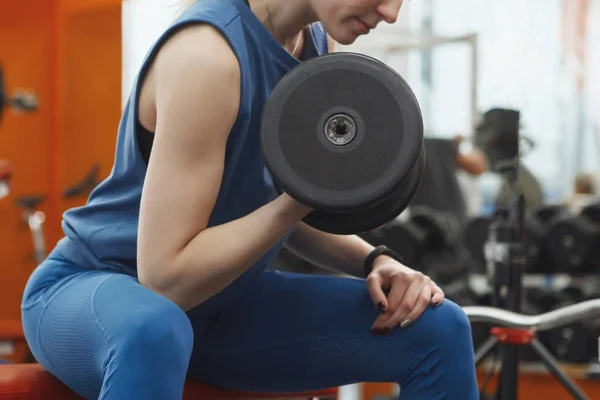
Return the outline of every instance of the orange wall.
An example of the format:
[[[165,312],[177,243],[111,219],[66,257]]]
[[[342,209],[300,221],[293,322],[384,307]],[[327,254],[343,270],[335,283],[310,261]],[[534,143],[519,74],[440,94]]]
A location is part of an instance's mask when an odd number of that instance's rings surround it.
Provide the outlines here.
[[[34,114],[26,115],[15,115],[12,111],[5,112],[0,127],[0,158],[11,160],[14,166],[13,195],[0,200],[0,318],[19,318],[19,303],[24,283],[35,265],[28,257],[32,254],[31,240],[26,227],[22,221],[20,211],[14,203],[16,197],[26,195],[48,195],[50,189],[49,178],[51,173],[49,148],[52,140],[53,96],[52,72],[54,41],[53,34],[53,11],[54,3],[50,1],[24,0],[3,4],[0,14],[0,61],[3,65],[7,92],[12,94],[16,88],[21,87],[35,90],[39,99],[40,110]],[[47,213],[52,213],[50,205],[46,204],[41,208]]]
[[[101,179],[110,173],[121,110],[121,0],[23,0],[4,4],[0,13],[0,62],[4,67],[9,94],[17,87],[33,88],[38,95],[40,110],[32,115],[15,115],[6,112],[0,127],[0,158],[10,160],[14,167],[13,191],[8,198],[0,199],[0,319],[19,319],[19,305],[24,284],[36,265],[29,257],[32,251],[31,237],[14,203],[16,196],[42,194],[48,198],[42,209],[47,217],[45,229],[48,249],[52,248],[62,234],[60,227],[61,215],[65,209],[85,203],[85,199],[64,201],[60,196],[64,189],[83,178],[94,163],[101,164]]]
[[[98,163],[102,166],[100,173],[103,178],[109,174],[112,166],[116,141],[116,137],[121,111],[121,9],[119,5],[98,8],[88,11],[78,10],[65,15],[65,68],[63,76],[65,102],[67,106],[64,110],[64,126],[59,151],[62,157],[58,160],[62,168],[60,184],[62,188],[72,185],[82,179],[94,164]],[[61,210],[80,204],[80,200],[65,200],[61,202]]]

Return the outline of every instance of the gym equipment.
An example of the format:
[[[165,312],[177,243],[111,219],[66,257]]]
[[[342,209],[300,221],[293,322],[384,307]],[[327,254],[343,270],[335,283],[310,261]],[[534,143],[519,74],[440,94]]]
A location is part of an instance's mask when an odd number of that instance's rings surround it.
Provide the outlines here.
[[[509,138],[514,143],[508,143],[503,150],[514,149],[514,153],[503,154],[503,158],[495,163],[495,169],[504,180],[511,195],[506,207],[495,215],[490,227],[485,247],[486,264],[490,279],[493,304],[500,308],[472,307],[463,308],[471,320],[487,322],[502,326],[492,328],[491,335],[476,352],[476,364],[480,363],[491,351],[497,343],[501,342],[502,360],[499,381],[498,400],[516,400],[518,396],[518,384],[521,346],[530,345],[542,362],[559,380],[566,389],[577,399],[587,399],[582,391],[561,369],[559,365],[539,339],[534,336],[536,332],[550,329],[590,317],[600,316],[600,300],[585,302],[558,310],[536,316],[525,316],[522,312],[522,277],[527,262],[525,237],[526,205],[525,194],[521,191],[518,177],[520,168],[519,135],[519,124],[517,120],[504,135],[504,139]],[[517,328],[511,330],[500,327]]]
[[[600,318],[600,299],[593,299],[560,308],[550,312],[543,313],[539,315],[529,316],[518,313],[497,308],[480,306],[473,306],[463,307],[463,310],[469,318],[470,322],[486,322],[498,326],[530,331],[545,331],[567,325],[571,323],[583,320]]]
[[[427,252],[433,252],[437,253],[447,249],[453,248],[458,244],[457,239],[461,227],[460,222],[453,214],[436,210],[425,206],[411,207],[409,224],[413,225],[421,233],[418,245],[423,246],[427,249]]]
[[[556,329],[549,331],[548,343],[548,347],[552,354],[560,361],[571,363],[587,363],[594,359],[598,359],[598,333],[595,328],[593,321],[586,319],[575,321]],[[566,306],[576,304],[569,299],[555,307],[556,311]]]
[[[588,320],[581,320],[569,324],[546,332],[543,341],[547,346],[552,354],[560,360],[565,362],[574,363],[587,363],[592,359],[598,357],[598,343],[597,341],[598,333],[592,321]],[[537,302],[542,310],[546,312],[555,310],[579,303],[586,300],[586,296],[582,289],[575,286],[569,286],[559,291],[542,288],[531,290],[531,296],[532,300]]]
[[[560,265],[550,252],[546,251],[545,239],[544,237],[549,228],[552,223],[559,219],[571,217],[572,213],[568,208],[562,205],[556,204],[548,204],[540,207],[535,210],[535,214],[532,218],[537,221],[541,229],[541,235],[539,243],[539,259],[537,267],[531,272],[538,273],[565,273],[567,272],[564,264]]]
[[[457,280],[466,279],[473,270],[473,266],[469,259],[464,256],[464,252],[461,252],[460,249],[448,249],[439,253],[427,253],[421,258],[420,263],[412,268],[419,270],[425,274],[429,275],[432,280],[442,287],[446,287],[446,285],[453,285]]]
[[[63,198],[73,198],[77,197],[86,196],[99,184],[100,180],[98,177],[100,170],[100,165],[95,163],[85,177],[79,182],[75,184],[63,191]]]
[[[27,225],[31,233],[33,243],[34,253],[33,258],[37,264],[41,263],[46,257],[46,251],[45,238],[43,229],[43,225],[46,218],[44,213],[38,209],[45,199],[44,196],[24,196],[16,198],[15,202],[18,207],[22,208],[22,214],[23,220]]]
[[[0,399],[13,400],[37,399],[54,400],[78,400],[83,399],[36,363],[26,364],[0,365]],[[310,400],[333,400],[337,398],[338,388],[333,388],[301,393],[288,393],[284,394],[272,393],[257,393],[237,391],[215,387],[193,381],[186,380],[182,399],[240,400],[261,399],[283,399]]]
[[[492,169],[496,169],[498,163],[511,158],[519,152],[519,130],[520,112],[517,110],[497,108],[493,108],[483,113],[480,121],[475,127],[473,142],[480,149],[484,152]]]
[[[536,305],[540,311],[540,313],[548,312],[558,308],[561,303],[563,303],[570,298],[576,298],[575,304],[582,299],[572,295],[570,290],[566,289],[562,291],[548,287],[532,287],[530,288],[526,288],[524,293],[528,301]]]
[[[475,362],[478,366],[495,347],[499,342],[505,346],[529,346],[553,375],[557,378],[575,400],[589,400],[589,398],[576,383],[575,381],[562,372],[561,368],[557,361],[536,336],[536,332],[547,331],[558,328],[587,319],[600,318],[600,299],[595,299],[568,306],[549,312],[533,316],[527,316],[520,313],[491,307],[475,306],[462,307],[464,311],[472,323],[477,322],[487,323],[496,326],[491,331],[491,335],[475,354]],[[503,363],[500,381],[499,399],[505,399],[518,400],[517,394],[518,368]],[[506,383],[505,372],[509,370],[515,382],[509,381],[510,385]],[[508,350],[505,348],[505,357]]]
[[[598,333],[593,321],[585,320],[581,320],[549,331],[541,332],[539,336],[541,341],[548,348],[552,355],[565,362],[576,363],[586,363],[592,359],[597,357],[598,345],[597,341]],[[586,296],[581,288],[574,286],[569,286],[561,290],[555,290],[548,288],[528,288],[525,293],[527,299],[537,306],[540,310],[540,313],[552,311],[576,304],[586,300]]]
[[[536,211],[535,216],[542,224],[547,225],[557,218],[562,218],[571,215],[570,211],[564,206],[555,204],[540,206]]]
[[[525,229],[526,239],[525,243],[526,257],[526,273],[543,273],[544,266],[541,262],[542,259],[541,254],[541,246],[544,234],[545,234],[545,227],[536,217],[530,217],[525,222]]]
[[[38,102],[37,97],[34,93],[21,90],[17,91],[14,95],[11,96],[6,93],[3,69],[0,64],[0,122],[1,120],[5,109],[10,108],[19,112],[32,112],[38,109]]]
[[[543,250],[559,269],[572,275],[596,272],[600,266],[600,224],[596,224],[591,220],[582,215],[569,216],[564,214],[554,217],[548,224],[548,228],[543,240]],[[586,213],[590,213],[592,211],[587,209]]]
[[[46,198],[43,196],[23,196],[15,199],[16,205],[22,209],[23,220],[27,225],[31,233],[34,251],[34,259],[37,264],[41,263],[47,256],[45,239],[43,227],[46,217],[44,213],[39,208]],[[71,198],[85,196],[97,185],[99,181],[97,176],[100,170],[99,164],[95,164],[86,175],[82,181],[78,182],[67,189],[63,193],[63,198]]]
[[[426,206],[418,206],[410,209],[410,218],[406,221],[393,220],[380,229],[376,233],[380,243],[387,246],[402,257],[404,263],[411,265],[419,265],[426,254],[440,255],[446,251],[454,249],[457,233],[460,229],[460,222],[451,214],[430,208]]]
[[[493,217],[475,216],[464,225],[462,233],[463,241],[464,246],[476,264],[476,270],[481,273],[486,273],[485,241],[486,242]],[[525,245],[526,255],[526,273],[542,273],[543,266],[541,262],[541,246],[542,240],[545,230],[544,225],[535,217],[530,217],[525,222],[525,227],[526,241]]]
[[[420,184],[425,164],[425,153],[423,143],[423,123],[420,108],[415,96],[405,80],[386,64],[367,56],[353,53],[331,53],[311,59],[290,71],[276,86],[265,105],[261,125],[261,146],[266,165],[278,187],[296,200],[314,209],[303,221],[319,230],[339,234],[357,234],[374,229],[396,218],[409,204]]]
[[[485,216],[476,216],[469,219],[464,226],[462,234],[464,247],[469,253],[477,266],[477,271],[484,274],[486,270],[486,261],[484,249],[486,239],[488,235],[491,219]]]
[[[580,215],[590,221],[600,226],[600,202],[598,203],[591,204],[586,206],[581,210]]]

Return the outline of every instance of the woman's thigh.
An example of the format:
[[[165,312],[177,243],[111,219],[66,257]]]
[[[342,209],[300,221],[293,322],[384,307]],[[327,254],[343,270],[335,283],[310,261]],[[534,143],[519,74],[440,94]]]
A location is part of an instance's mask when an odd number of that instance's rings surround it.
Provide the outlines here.
[[[358,382],[400,382],[403,396],[418,393],[428,399],[447,398],[476,399],[477,389],[469,322],[460,308],[448,300],[438,307],[430,307],[410,327],[394,329],[388,336],[374,336],[371,327],[378,313],[367,292],[364,280],[324,276],[310,276],[272,271],[265,271],[242,296],[224,310],[210,329],[196,337],[189,373],[192,377],[211,384],[237,389],[267,391],[297,391],[337,386]]]
[[[37,296],[37,302],[23,304],[22,317],[26,338],[36,359],[50,372],[85,398],[122,398],[142,395],[146,392],[153,394],[157,398],[176,398],[182,390],[193,342],[191,325],[185,313],[173,303],[142,286],[133,277],[112,272],[91,271],[77,273],[64,279],[66,283],[56,282],[57,290],[51,287]]]

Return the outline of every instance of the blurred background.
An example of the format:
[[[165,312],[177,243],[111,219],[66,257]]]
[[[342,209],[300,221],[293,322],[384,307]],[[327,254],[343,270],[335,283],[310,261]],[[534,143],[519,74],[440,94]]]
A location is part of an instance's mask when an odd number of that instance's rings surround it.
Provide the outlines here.
[[[21,106],[6,109],[0,118],[0,358],[13,362],[27,361],[27,347],[18,339],[19,306],[24,284],[36,265],[61,237],[61,215],[66,209],[84,204],[91,189],[111,171],[118,123],[136,74],[150,46],[182,9],[181,0],[23,0],[0,5],[0,64],[3,74],[2,92]],[[600,176],[600,6],[600,0],[405,0],[397,23],[380,27],[350,46],[337,45],[334,51],[353,51],[376,57],[391,66],[409,82],[421,106],[427,138],[457,142],[462,153],[469,154],[475,147],[472,138],[486,111],[493,109],[519,110],[520,132],[531,144],[520,160],[541,187],[540,206],[571,207],[574,196],[585,195],[596,199]],[[474,173],[455,171],[468,208],[469,219],[489,215],[497,208],[503,180],[488,169]],[[371,400],[388,398],[395,390],[388,384],[364,384],[343,388],[341,400]],[[550,377],[541,379],[534,368],[536,394],[558,399],[565,398]],[[574,372],[587,385],[600,394],[600,385],[587,373]],[[552,274],[560,283],[564,276],[543,270],[535,272],[546,285]],[[594,350],[588,350],[580,364],[587,364]],[[576,279],[567,273],[568,281],[560,287],[572,286]],[[478,276],[471,268],[470,277]]]

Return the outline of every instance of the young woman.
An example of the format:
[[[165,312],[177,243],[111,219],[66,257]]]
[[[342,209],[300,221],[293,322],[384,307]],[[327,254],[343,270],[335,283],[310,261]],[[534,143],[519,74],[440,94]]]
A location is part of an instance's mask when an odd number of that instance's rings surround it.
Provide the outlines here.
[[[402,0],[200,0],[192,4],[157,41],[144,62],[119,126],[114,166],[109,177],[95,189],[86,206],[66,212],[63,223],[65,236],[31,277],[24,293],[22,315],[27,341],[39,363],[85,398],[120,399],[180,399],[186,376],[211,384],[250,391],[299,391],[366,381],[394,381],[400,383],[402,399],[474,399],[478,398],[469,321],[459,307],[444,298],[442,291],[428,278],[354,236],[337,236],[317,231],[300,222],[311,211],[284,194],[278,196],[259,152],[259,124],[264,102],[282,76],[305,59],[328,51],[326,30],[336,42],[351,43],[381,22],[395,22]],[[364,278],[364,267],[371,271],[366,279],[303,276],[264,270],[282,245],[320,266]]]

